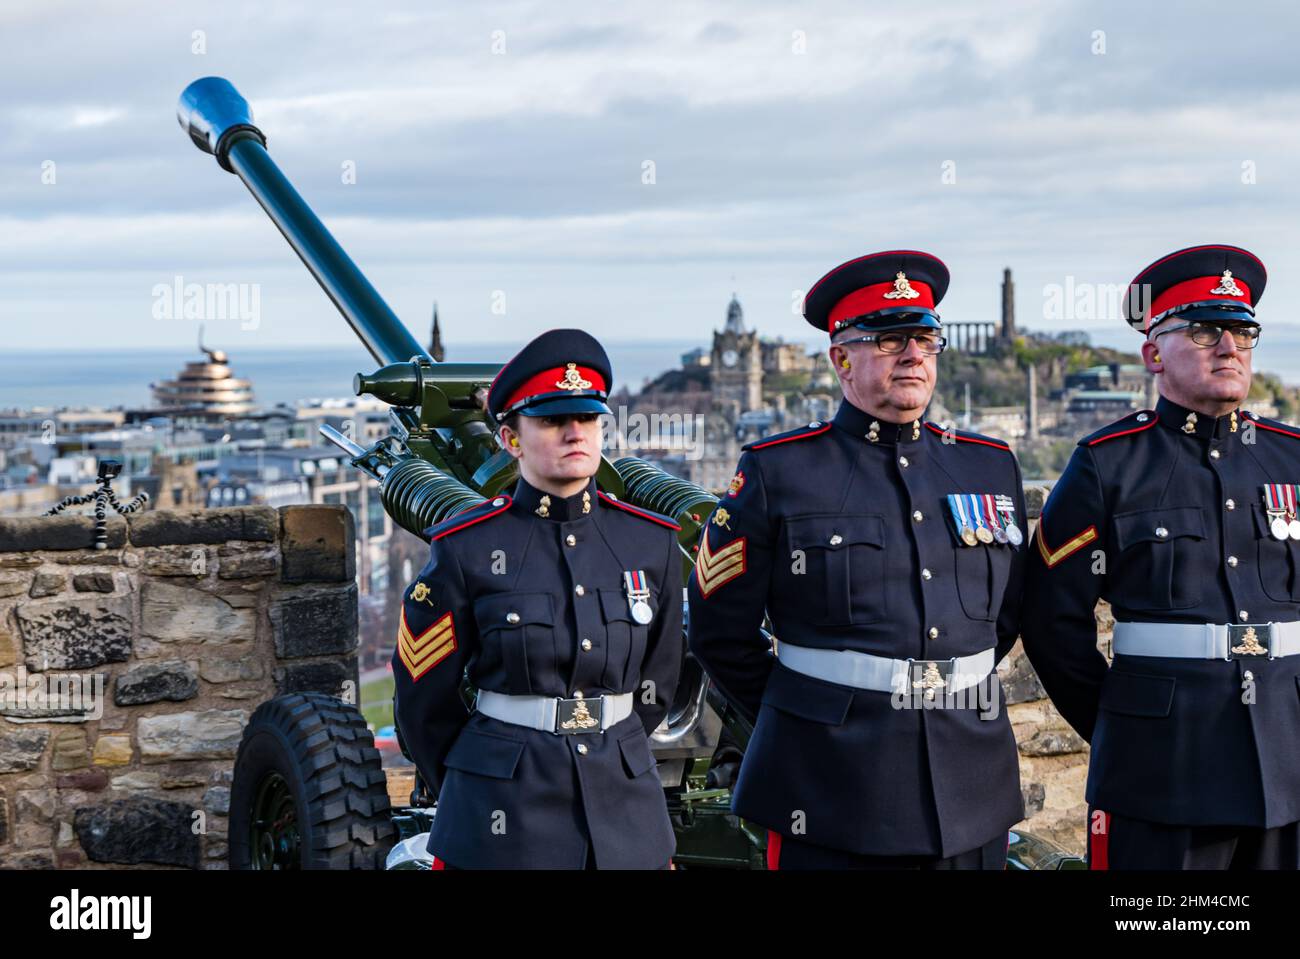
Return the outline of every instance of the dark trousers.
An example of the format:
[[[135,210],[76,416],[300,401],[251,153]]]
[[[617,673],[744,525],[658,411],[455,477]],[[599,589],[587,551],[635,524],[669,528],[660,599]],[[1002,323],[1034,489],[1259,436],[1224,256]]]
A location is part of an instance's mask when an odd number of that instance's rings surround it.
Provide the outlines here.
[[[769,870],[831,870],[852,869],[875,870],[911,869],[922,870],[1005,870],[1009,837],[1004,835],[972,850],[944,858],[929,856],[881,856],[863,855],[816,845],[768,831],[767,865]]]
[[[435,871],[445,871],[447,870],[458,871],[458,867],[452,866],[434,856],[432,869]],[[589,843],[584,869],[589,870],[593,870],[597,869],[594,854],[594,848]],[[667,870],[672,868],[671,861],[659,869],[663,870]]]
[[[1235,826],[1191,826],[1154,823],[1090,808],[1088,820],[1088,865],[1093,870],[1133,870],[1152,869],[1175,870],[1295,870],[1300,868],[1300,821],[1269,829]]]

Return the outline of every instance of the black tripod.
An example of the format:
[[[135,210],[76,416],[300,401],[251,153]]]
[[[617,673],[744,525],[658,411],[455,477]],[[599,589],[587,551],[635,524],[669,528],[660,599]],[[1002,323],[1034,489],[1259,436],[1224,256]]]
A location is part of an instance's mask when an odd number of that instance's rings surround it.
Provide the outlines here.
[[[43,515],[50,516],[58,514],[68,507],[82,505],[94,501],[95,507],[95,534],[94,549],[99,550],[107,550],[106,523],[106,505],[111,505],[116,512],[123,515],[134,512],[143,507],[149,498],[147,492],[142,492],[125,505],[120,503],[111,487],[111,481],[120,474],[122,467],[121,462],[110,459],[101,460],[98,467],[98,486],[94,492],[78,496],[66,497]]]

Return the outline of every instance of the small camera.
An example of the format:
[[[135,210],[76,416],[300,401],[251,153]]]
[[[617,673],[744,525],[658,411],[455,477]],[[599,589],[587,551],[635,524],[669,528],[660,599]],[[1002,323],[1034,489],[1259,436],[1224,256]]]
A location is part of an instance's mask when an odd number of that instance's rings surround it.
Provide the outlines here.
[[[98,479],[102,481],[115,479],[120,473],[122,469],[122,462],[114,459],[104,459],[99,462],[98,467]]]

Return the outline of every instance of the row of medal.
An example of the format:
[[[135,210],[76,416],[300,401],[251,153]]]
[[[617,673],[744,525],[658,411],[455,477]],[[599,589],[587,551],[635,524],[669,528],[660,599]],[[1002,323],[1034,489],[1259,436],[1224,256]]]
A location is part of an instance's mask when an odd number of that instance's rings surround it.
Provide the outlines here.
[[[1297,497],[1298,487],[1290,484],[1268,484],[1262,487],[1263,499],[1269,519],[1270,534],[1277,540],[1300,540],[1300,517],[1298,517]]]
[[[973,547],[978,543],[988,544],[994,541],[1018,547],[1023,543],[1023,534],[1015,522],[1015,505],[1010,496],[989,494],[948,494],[946,498],[962,544]]]

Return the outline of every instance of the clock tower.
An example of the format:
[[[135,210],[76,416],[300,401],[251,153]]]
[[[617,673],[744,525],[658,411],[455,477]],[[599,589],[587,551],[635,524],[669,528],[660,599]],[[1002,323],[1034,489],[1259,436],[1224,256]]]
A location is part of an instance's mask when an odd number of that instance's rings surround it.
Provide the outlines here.
[[[742,308],[734,293],[728,307],[724,329],[714,332],[710,374],[710,386],[714,406],[729,410],[735,414],[762,409],[762,352],[757,332],[745,330]]]

